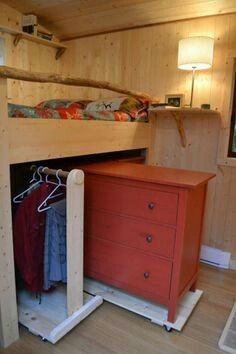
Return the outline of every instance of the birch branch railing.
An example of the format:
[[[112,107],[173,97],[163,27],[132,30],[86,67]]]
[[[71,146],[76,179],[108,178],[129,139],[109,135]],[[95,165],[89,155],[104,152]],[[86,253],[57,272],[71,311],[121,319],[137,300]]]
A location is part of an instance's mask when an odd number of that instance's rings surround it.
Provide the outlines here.
[[[159,98],[150,95],[143,92],[139,92],[134,90],[130,90],[122,87],[116,84],[113,84],[107,81],[95,80],[77,77],[72,78],[68,76],[63,76],[59,74],[47,73],[31,72],[19,69],[8,67],[3,65],[0,69],[0,77],[31,82],[53,83],[66,85],[73,86],[86,87],[90,87],[104,89],[135,97],[137,98],[146,99],[152,102],[159,102]]]

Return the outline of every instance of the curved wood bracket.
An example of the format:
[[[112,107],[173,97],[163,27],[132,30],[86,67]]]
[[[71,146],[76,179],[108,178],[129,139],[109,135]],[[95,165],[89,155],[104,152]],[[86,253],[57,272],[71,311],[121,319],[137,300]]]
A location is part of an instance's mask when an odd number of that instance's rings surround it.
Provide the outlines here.
[[[57,60],[63,55],[66,50],[66,48],[58,48],[56,52],[55,59]]]
[[[185,131],[183,123],[183,114],[182,114],[179,112],[174,111],[170,111],[171,114],[175,120],[180,137],[182,146],[185,147],[186,147],[187,143],[187,140]]]
[[[17,46],[19,42],[22,38],[22,34],[17,34],[14,39],[13,44],[14,42],[14,46]]]

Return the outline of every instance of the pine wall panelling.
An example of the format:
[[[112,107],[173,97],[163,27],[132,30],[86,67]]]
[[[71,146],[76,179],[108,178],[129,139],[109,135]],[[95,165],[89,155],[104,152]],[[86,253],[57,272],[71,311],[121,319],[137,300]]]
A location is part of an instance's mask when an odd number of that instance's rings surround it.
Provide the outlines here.
[[[195,35],[207,35],[215,38],[215,46],[213,67],[209,70],[196,72],[196,76],[193,106],[199,106],[203,103],[211,103],[211,108],[223,112],[222,121],[222,128],[229,123],[228,107],[229,101],[226,96],[229,90],[231,70],[228,59],[229,53],[236,49],[236,13],[219,16],[181,21],[142,28],[95,36],[64,42],[70,47],[62,59],[62,69],[64,73],[92,78],[109,80],[130,88],[149,92],[150,94],[159,96],[163,102],[166,94],[183,93],[185,96],[184,103],[190,103],[191,72],[177,70],[177,62],[178,40],[183,37]],[[156,157],[156,163],[161,165],[201,170],[216,171],[217,177],[210,184],[208,196],[203,239],[204,244],[224,250],[232,253],[232,258],[236,260],[236,241],[235,230],[236,196],[233,190],[235,180],[236,168],[217,165],[217,154],[219,138],[219,122],[211,118],[203,118],[197,122],[190,117],[189,122],[185,122],[188,139],[188,145],[186,149],[181,146],[175,124],[169,117],[167,121],[164,117],[158,119],[156,135],[157,142]],[[115,94],[109,92],[83,88],[76,91],[76,97],[81,96],[87,98],[108,97]],[[75,97],[74,89],[68,88],[68,96]]]
[[[0,2],[0,24],[3,26],[9,27],[14,29],[18,29],[20,28],[21,18],[21,14],[17,11],[10,7]]]
[[[41,72],[53,72],[60,73],[60,60],[55,60],[55,48],[49,47],[25,40],[20,41],[16,47],[13,43],[14,37],[9,34],[0,32],[0,37],[5,39],[6,47],[6,65],[27,70],[31,70]],[[64,91],[64,87],[60,85],[49,84],[31,83],[16,81],[12,80],[8,80],[8,94],[9,102],[18,103],[22,103],[28,105],[34,105],[38,103],[42,100],[58,97],[65,97]],[[20,30],[21,28],[21,14],[15,10],[0,2],[0,24],[3,26],[9,27]]]
[[[202,103],[211,103],[212,108],[223,112],[223,127],[227,127],[229,120],[227,102],[225,94],[229,85],[230,71],[228,61],[228,51],[236,51],[236,14],[226,15],[183,21],[102,35],[66,42],[69,48],[59,61],[55,61],[55,49],[47,47],[23,40],[15,48],[13,44],[13,37],[8,34],[0,34],[6,41],[6,64],[20,68],[29,69],[45,72],[61,72],[65,74],[76,75],[96,79],[108,80],[136,90],[146,91],[154,95],[159,95],[164,101],[164,95],[170,93],[185,93],[185,103],[189,102],[191,74],[176,69],[178,40],[183,37],[190,35],[209,35],[215,38],[215,52],[213,68],[209,71],[201,72],[196,75],[196,83],[194,97],[194,105],[198,106]],[[236,167],[217,165],[218,126],[216,121],[208,119],[195,121],[190,116],[189,121],[185,121],[188,139],[188,146],[185,150],[181,146],[174,122],[169,118],[159,118],[156,133],[156,162],[161,165],[216,171],[217,177],[210,187],[206,217],[204,228],[204,243],[232,253],[233,259],[236,259],[236,241],[235,232],[236,196],[235,192],[236,172]],[[10,102],[34,105],[45,98],[75,97],[94,98],[114,95],[110,92],[87,88],[75,89],[53,85],[26,83],[9,80],[8,94]],[[4,26],[20,29],[20,13],[0,3],[0,23]],[[0,327],[0,340],[7,346],[17,335],[17,327],[14,323],[11,332],[4,334]],[[15,300],[12,296],[13,289],[9,287],[4,297],[8,297],[9,313],[15,311]],[[13,251],[9,245],[9,255]],[[0,273],[0,277],[5,276],[4,272]],[[8,314],[6,310],[1,315]]]
[[[185,97],[185,104],[189,102],[191,79],[191,73],[176,69],[178,40],[189,35],[209,35],[215,37],[215,49],[213,69],[197,73],[194,95],[194,105],[198,106],[202,103],[211,103],[211,107],[223,113],[223,119],[227,126],[229,118],[225,106],[225,93],[229,84],[228,71],[228,52],[236,49],[236,14],[225,15],[182,21],[79,39],[65,42],[70,47],[59,61],[54,60],[55,49],[36,44],[25,40],[20,42],[16,48],[13,44],[13,37],[8,34],[1,34],[6,40],[6,64],[12,66],[46,72],[60,72],[67,74],[111,81],[133,89],[146,91],[151,94],[160,96],[163,102],[165,94],[174,93],[183,93]],[[206,153],[209,142],[207,138],[198,148],[184,149],[179,145],[179,138],[174,125],[168,127],[169,133],[173,135],[170,144],[168,139],[160,141],[167,129],[164,119],[159,119],[156,136],[157,140],[156,162],[161,165],[210,170],[217,170],[217,177],[211,190],[208,212],[204,227],[204,243],[230,252],[236,258],[236,239],[234,232],[235,197],[232,192],[222,193],[228,185],[228,191],[235,180],[234,167],[217,166],[215,157],[212,152]],[[35,104],[42,100],[50,98],[73,97],[98,98],[96,97],[113,96],[112,92],[88,88],[75,88],[49,84],[38,84],[18,82],[9,79],[9,86],[8,93],[10,102],[29,104]],[[19,28],[20,16],[18,12],[0,3],[0,15],[2,25]],[[209,131],[214,123],[209,121],[205,125],[205,129],[209,124]],[[200,139],[202,133],[200,127],[197,131]],[[219,142],[215,140],[213,145],[217,148]],[[193,140],[197,140],[195,131]]]

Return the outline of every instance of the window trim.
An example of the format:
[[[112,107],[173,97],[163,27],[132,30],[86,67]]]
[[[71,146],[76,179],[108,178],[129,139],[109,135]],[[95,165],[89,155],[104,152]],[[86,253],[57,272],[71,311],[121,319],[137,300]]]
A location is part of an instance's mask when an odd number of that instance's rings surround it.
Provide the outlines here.
[[[234,81],[236,70],[236,49],[232,49],[228,51],[227,59],[226,63],[227,63],[226,77],[225,79],[227,84],[226,85],[223,100],[223,104],[221,114],[222,118],[221,125],[221,130],[219,138],[218,150],[217,157],[217,166],[223,166],[236,167],[236,157],[232,157],[228,155],[229,149],[229,145],[231,126],[231,122],[233,101],[234,85]]]
[[[236,89],[236,72],[235,70],[234,77],[233,96],[231,113],[230,128],[229,142],[228,151],[228,157],[232,158],[236,158],[236,151],[232,151],[233,149],[233,144],[234,132],[236,128]]]

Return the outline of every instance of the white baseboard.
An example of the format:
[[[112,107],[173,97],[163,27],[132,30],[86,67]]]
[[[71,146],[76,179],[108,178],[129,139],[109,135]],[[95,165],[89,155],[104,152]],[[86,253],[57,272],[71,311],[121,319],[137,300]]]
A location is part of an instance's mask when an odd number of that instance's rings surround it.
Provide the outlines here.
[[[232,260],[234,259],[231,259],[230,262],[229,268],[233,270],[236,270],[236,259]]]
[[[230,266],[232,261],[230,262],[231,253],[222,251],[222,250],[207,246],[203,245],[201,248],[200,261],[217,267],[226,269],[231,268]],[[236,268],[236,263],[235,266]]]

